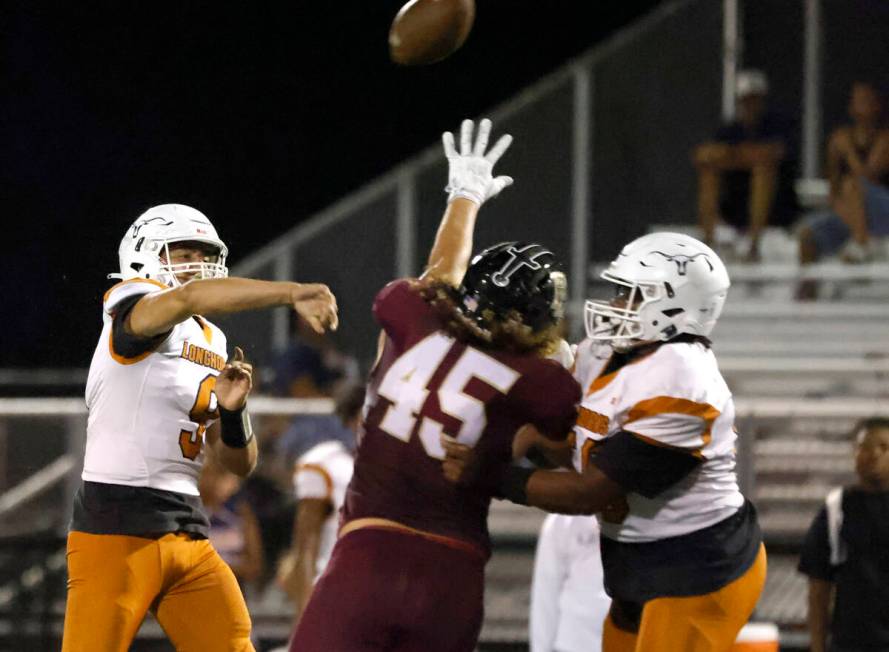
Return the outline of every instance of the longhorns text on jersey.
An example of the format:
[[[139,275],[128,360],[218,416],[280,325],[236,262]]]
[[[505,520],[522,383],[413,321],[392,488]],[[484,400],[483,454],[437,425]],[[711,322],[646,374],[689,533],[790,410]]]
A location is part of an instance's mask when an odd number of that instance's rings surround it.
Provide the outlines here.
[[[226,338],[222,331],[206,318],[194,317],[177,324],[156,348],[131,357],[114,349],[113,316],[123,304],[132,305],[133,300],[166,289],[157,282],[145,279],[133,279],[117,285],[107,293],[103,305],[103,329],[90,366],[86,395],[90,415],[83,478],[89,481],[149,487],[198,496],[197,479],[203,460],[204,433],[211,422],[218,417],[218,407],[214,391],[216,380],[227,359]]]
[[[652,497],[630,492],[623,509],[612,509],[602,515],[602,532],[614,540],[639,543],[676,536],[701,529],[720,521],[738,510],[744,501],[736,482],[734,451],[736,436],[734,429],[734,408],[729,389],[719,373],[714,353],[699,343],[679,343],[664,345],[611,373],[602,374],[611,356],[601,354],[602,346],[588,339],[578,347],[575,376],[585,389],[576,424],[575,467],[580,470],[590,463],[591,455],[608,437],[627,430],[651,442],[686,452],[701,461],[698,469],[678,483]]]

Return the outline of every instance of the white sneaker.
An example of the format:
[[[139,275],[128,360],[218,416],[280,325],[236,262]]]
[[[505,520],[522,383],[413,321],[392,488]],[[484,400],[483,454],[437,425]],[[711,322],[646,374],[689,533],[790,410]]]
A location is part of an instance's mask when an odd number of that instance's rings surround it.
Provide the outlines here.
[[[869,242],[863,245],[851,238],[843,247],[839,253],[839,256],[842,261],[847,263],[858,264],[869,262],[874,258],[874,250],[872,244]]]

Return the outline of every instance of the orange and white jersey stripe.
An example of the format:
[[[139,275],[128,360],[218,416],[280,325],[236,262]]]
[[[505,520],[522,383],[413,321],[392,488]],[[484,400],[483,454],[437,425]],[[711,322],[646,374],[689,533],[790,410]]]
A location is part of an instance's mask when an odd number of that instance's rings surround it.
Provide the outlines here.
[[[106,293],[103,303],[103,328],[91,362],[86,390],[86,401],[89,412],[83,479],[88,481],[159,489],[198,496],[197,479],[203,460],[202,448],[205,429],[218,417],[214,383],[226,360],[226,338],[220,329],[203,318],[195,317],[178,324],[155,348],[133,357],[127,357],[115,349],[112,334],[113,314],[125,299],[165,290],[166,286],[150,280],[136,279],[117,284]]]
[[[316,565],[316,578],[322,573],[328,562],[337,537],[339,513],[345,499],[346,490],[353,474],[354,458],[351,452],[339,441],[328,441],[315,445],[297,460],[293,478],[296,500],[316,499],[329,501],[331,508],[330,513],[322,527],[321,538]]]
[[[589,454],[605,440],[624,430],[650,444],[680,450],[701,460],[701,464],[678,483],[650,499],[634,493],[628,494],[626,509],[600,516],[603,535],[623,542],[645,542],[686,534],[712,525],[734,513],[744,502],[735,474],[735,411],[731,393],[721,375],[713,352],[700,343],[665,343],[647,355],[643,354],[613,372],[603,375],[609,357],[600,346],[588,340],[578,346],[575,376],[584,389],[575,430],[575,466],[579,471],[589,462]]]

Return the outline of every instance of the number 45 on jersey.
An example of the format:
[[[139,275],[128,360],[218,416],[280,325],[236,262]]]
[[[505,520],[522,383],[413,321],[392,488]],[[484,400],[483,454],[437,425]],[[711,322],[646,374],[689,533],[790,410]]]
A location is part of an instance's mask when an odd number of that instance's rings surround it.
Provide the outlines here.
[[[399,357],[388,370],[378,389],[379,395],[392,402],[381,422],[380,429],[407,443],[420,418],[418,434],[427,454],[438,459],[444,459],[445,454],[439,438],[446,426],[423,411],[431,392],[435,392],[442,412],[460,422],[461,426],[455,436],[459,443],[472,447],[477,443],[487,424],[485,401],[466,392],[470,381],[476,379],[499,394],[506,395],[520,377],[519,373],[490,356],[464,345],[441,333],[435,333],[426,337]],[[459,347],[466,347],[443,378],[432,386],[432,381],[444,364],[449,353]]]

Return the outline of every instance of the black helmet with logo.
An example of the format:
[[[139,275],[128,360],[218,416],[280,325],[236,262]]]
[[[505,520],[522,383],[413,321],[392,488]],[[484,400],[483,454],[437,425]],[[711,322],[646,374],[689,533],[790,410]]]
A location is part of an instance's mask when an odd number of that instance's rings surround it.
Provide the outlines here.
[[[537,243],[504,242],[485,249],[473,258],[458,290],[459,306],[463,313],[483,327],[487,327],[494,321],[506,318],[511,311],[517,311],[525,325],[537,332],[555,324],[563,317],[567,288],[565,275],[561,272],[555,255],[545,247]]]

